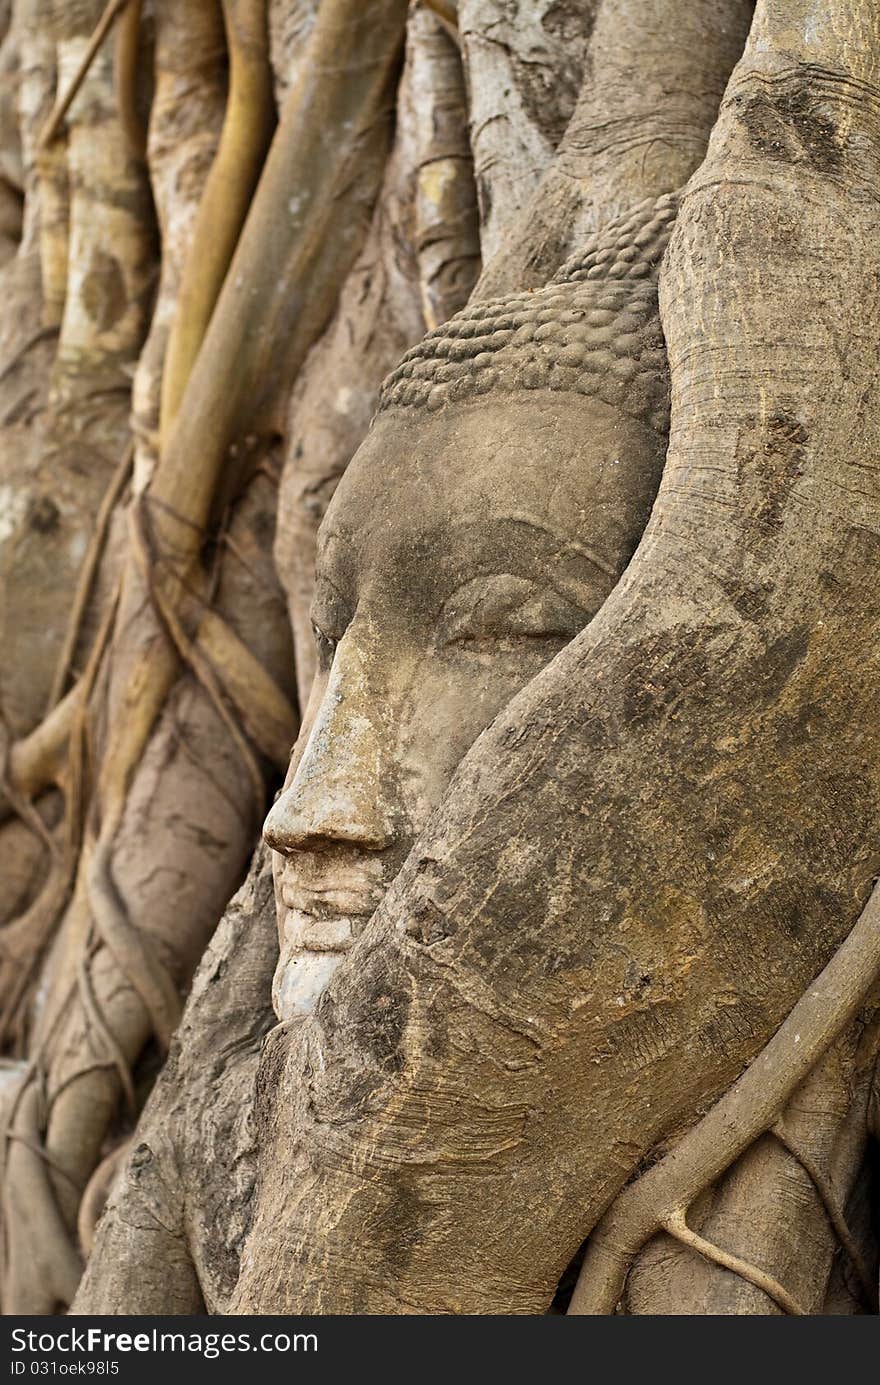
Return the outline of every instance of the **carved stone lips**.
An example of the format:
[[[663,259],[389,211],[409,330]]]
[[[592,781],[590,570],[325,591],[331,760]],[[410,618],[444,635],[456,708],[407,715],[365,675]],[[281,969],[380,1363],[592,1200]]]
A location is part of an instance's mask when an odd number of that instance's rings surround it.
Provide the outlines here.
[[[279,1019],[284,1020],[311,1013],[338,966],[367,922],[373,909],[357,914],[336,914],[319,917],[300,909],[287,908],[283,917],[280,956],[273,983],[273,1002]]]
[[[281,895],[284,905],[290,910],[307,914],[316,919],[331,919],[343,917],[368,917],[376,908],[382,893],[374,888],[331,888],[320,890],[303,886],[299,883],[282,881]]]
[[[284,942],[293,954],[303,951],[347,951],[369,915],[340,915],[317,917],[301,910],[289,910],[286,914],[283,927]]]
[[[387,868],[381,860],[333,860],[331,872],[317,854],[300,853],[296,861],[289,861],[277,881],[282,903],[280,956],[273,984],[273,1001],[278,1017],[283,1020],[311,1013],[333,974],[379,904],[387,886],[385,875]]]

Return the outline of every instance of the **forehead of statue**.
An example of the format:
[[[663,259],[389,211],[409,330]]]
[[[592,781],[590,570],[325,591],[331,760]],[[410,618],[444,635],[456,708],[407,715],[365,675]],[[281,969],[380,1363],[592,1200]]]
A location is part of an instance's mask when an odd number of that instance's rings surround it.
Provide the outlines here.
[[[343,477],[322,527],[321,546],[325,548],[340,540],[363,554],[387,543],[441,546],[453,543],[456,532],[467,532],[469,542],[493,542],[493,529],[512,520],[539,528],[563,541],[580,538],[602,490],[602,473],[607,471],[611,482],[634,425],[608,406],[575,394],[537,391],[523,395],[509,394],[452,404],[434,413],[418,410],[389,411],[381,414]]]

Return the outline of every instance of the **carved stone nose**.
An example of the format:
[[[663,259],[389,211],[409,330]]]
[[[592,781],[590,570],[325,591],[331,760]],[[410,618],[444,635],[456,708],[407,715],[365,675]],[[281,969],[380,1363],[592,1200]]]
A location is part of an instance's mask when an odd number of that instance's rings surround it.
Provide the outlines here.
[[[381,811],[374,792],[367,785],[354,783],[350,773],[345,784],[332,783],[300,785],[298,775],[287,791],[281,795],[268,814],[264,827],[264,838],[273,849],[285,855],[312,846],[320,839],[348,844],[370,850],[383,850],[393,839],[390,824]]]
[[[368,850],[382,850],[393,841],[393,817],[385,783],[391,762],[388,746],[382,742],[388,734],[372,707],[363,676],[363,658],[354,648],[345,649],[348,637],[339,646],[323,700],[317,710],[301,760],[291,782],[272,807],[264,825],[264,838],[273,849],[285,855],[326,842],[338,842]]]

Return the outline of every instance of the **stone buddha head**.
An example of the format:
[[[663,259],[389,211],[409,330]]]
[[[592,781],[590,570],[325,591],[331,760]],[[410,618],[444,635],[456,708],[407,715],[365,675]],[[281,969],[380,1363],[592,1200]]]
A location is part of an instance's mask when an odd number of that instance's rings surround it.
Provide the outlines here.
[[[668,375],[657,305],[657,273],[678,205],[668,196],[640,207],[597,237],[542,290],[470,306],[411,350],[385,384],[374,424],[338,487],[319,534],[313,619],[319,667],[284,789],[267,817],[265,837],[274,850],[281,950],[272,1002],[281,1020],[308,1013],[391,883],[466,751],[504,705],[590,621],[618,579],[639,540],[659,482],[668,431]]]

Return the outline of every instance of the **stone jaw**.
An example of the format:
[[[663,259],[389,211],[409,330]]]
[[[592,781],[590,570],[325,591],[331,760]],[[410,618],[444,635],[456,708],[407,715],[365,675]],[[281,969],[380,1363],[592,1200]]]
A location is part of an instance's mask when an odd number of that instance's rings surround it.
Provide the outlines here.
[[[669,194],[641,204],[590,239],[583,251],[569,259],[545,288],[469,306],[413,347],[386,381],[380,397],[379,412],[423,407],[431,411],[488,393],[545,390],[568,392],[602,400],[665,436],[669,425],[669,376],[658,306],[657,284],[660,265],[678,210],[679,194]]]

